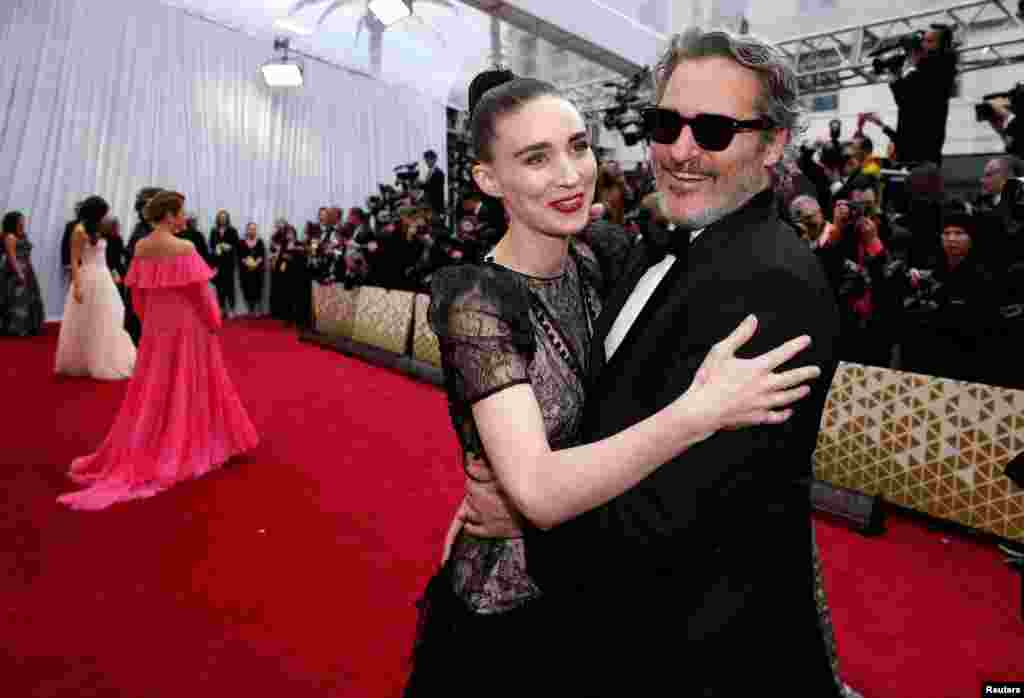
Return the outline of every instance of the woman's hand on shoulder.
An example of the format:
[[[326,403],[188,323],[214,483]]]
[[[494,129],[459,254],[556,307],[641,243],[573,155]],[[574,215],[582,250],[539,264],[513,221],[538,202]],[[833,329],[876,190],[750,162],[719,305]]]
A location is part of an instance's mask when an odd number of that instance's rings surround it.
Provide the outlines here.
[[[736,358],[735,353],[753,337],[757,328],[757,319],[749,315],[731,334],[713,347],[699,369],[690,390],[694,392],[701,411],[707,411],[712,429],[736,429],[751,426],[783,423],[791,417],[793,411],[789,406],[807,396],[811,390],[805,383],[820,377],[821,371],[818,366],[806,366],[783,372],[775,371],[810,346],[810,337],[804,336],[793,339],[771,351],[751,359]]]

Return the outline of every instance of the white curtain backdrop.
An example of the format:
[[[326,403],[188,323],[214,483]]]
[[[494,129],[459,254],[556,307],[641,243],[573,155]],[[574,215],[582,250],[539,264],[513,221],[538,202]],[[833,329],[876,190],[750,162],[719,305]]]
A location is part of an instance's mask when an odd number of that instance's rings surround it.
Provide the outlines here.
[[[393,166],[418,160],[431,147],[446,161],[446,117],[444,105],[409,89],[398,88],[311,60],[305,63],[305,88],[284,91],[265,88],[258,67],[273,55],[272,45],[149,0],[3,0],[0,4],[0,104],[0,209],[26,213],[33,254],[50,319],[60,317],[65,293],[59,252],[64,223],[72,217],[74,203],[93,193],[108,199],[127,239],[135,222],[134,201],[137,190],[148,185],[179,189],[207,235],[217,209],[227,209],[241,234],[247,221],[257,221],[262,238],[269,238],[273,219],[284,216],[300,231],[321,205],[361,206],[380,182],[393,182]]]

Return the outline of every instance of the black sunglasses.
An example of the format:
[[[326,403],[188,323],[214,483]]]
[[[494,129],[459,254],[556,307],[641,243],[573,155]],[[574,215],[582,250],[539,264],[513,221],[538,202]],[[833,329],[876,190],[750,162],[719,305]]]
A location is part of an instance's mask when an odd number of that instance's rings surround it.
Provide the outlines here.
[[[649,107],[640,111],[645,133],[652,141],[660,144],[671,145],[678,139],[684,126],[690,126],[694,139],[701,148],[708,151],[721,151],[727,149],[737,132],[770,130],[773,126],[772,122],[765,118],[749,120],[739,120],[721,115],[701,113],[693,117],[685,117],[675,111],[657,107]]]

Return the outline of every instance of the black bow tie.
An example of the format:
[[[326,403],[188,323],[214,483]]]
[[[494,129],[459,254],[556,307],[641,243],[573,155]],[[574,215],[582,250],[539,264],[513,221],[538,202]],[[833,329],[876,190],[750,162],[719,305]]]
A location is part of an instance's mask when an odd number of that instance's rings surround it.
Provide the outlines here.
[[[671,229],[651,223],[644,232],[643,239],[647,246],[649,262],[652,266],[663,260],[666,255],[671,254],[681,261],[685,261],[690,245],[690,231],[676,228]]]

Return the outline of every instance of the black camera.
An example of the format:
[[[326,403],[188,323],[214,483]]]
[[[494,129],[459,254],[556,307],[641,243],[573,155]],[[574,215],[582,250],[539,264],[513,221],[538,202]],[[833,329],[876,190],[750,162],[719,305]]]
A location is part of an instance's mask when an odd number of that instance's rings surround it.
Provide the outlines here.
[[[614,104],[604,110],[603,123],[604,128],[610,130],[618,130],[622,135],[627,146],[634,146],[644,138],[644,133],[639,110],[647,101],[641,93],[649,81],[649,68],[645,68],[623,83],[607,82],[603,86],[615,89]]]
[[[916,31],[909,34],[889,38],[882,41],[870,52],[868,56],[877,56],[872,62],[873,71],[879,75],[889,72],[897,74],[901,71],[909,54],[924,47],[925,31]],[[890,53],[894,54],[887,57],[882,57]]]
[[[983,96],[984,101],[980,104],[975,105],[975,115],[978,122],[990,121],[996,117],[996,113],[994,108],[990,101],[998,98],[1005,98],[1009,100],[1009,110],[1015,114],[1020,113],[1024,108],[1024,83],[1017,83],[1013,88],[1005,92],[988,94]]]
[[[868,211],[866,202],[860,201],[848,201],[849,219],[850,224],[855,225],[866,215]]]
[[[419,176],[418,167],[418,163],[412,163],[395,166],[394,170],[396,178],[400,183],[407,182],[413,182],[417,180]]]

